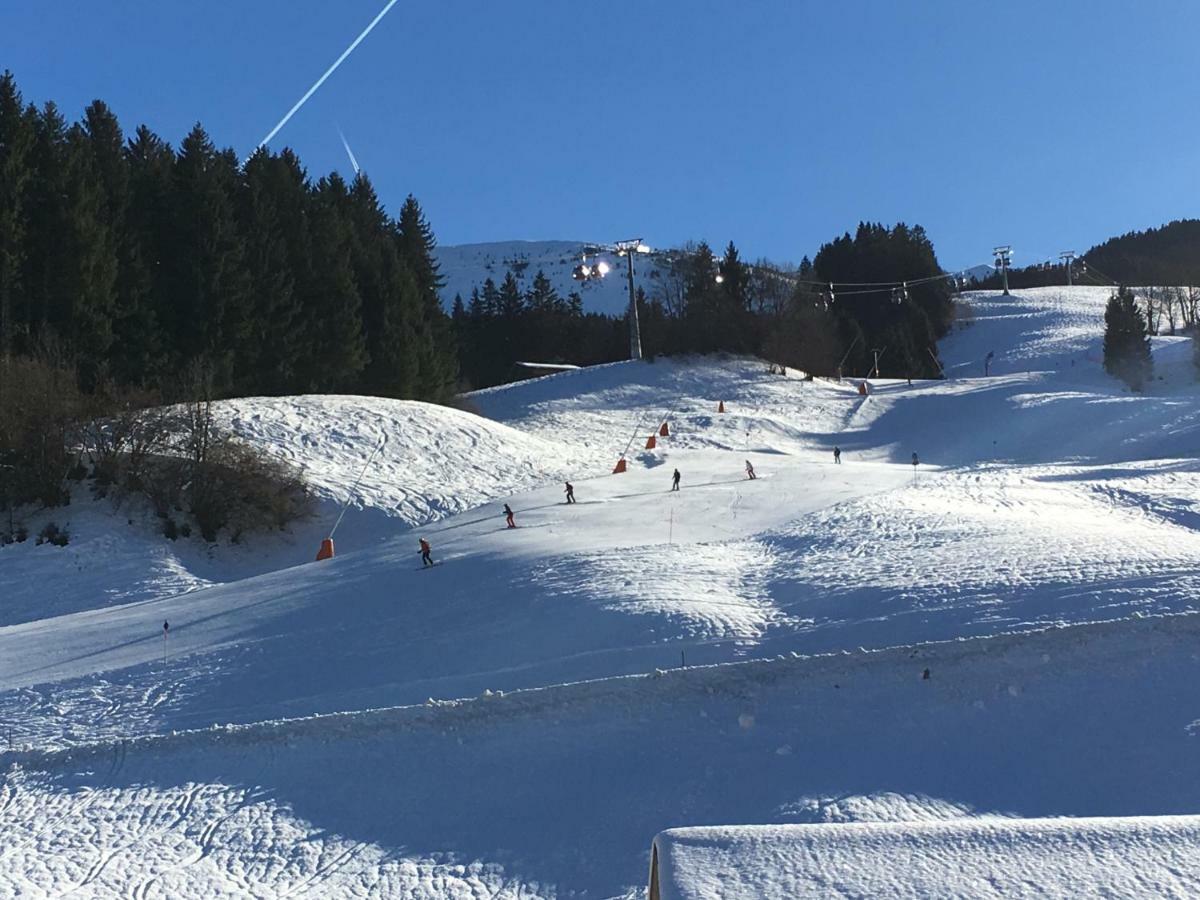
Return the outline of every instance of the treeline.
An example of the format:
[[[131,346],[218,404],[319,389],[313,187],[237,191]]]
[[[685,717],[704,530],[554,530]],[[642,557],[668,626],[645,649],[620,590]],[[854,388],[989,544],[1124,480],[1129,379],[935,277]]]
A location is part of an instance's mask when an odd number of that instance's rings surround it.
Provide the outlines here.
[[[395,220],[386,213],[366,176],[348,183],[335,173],[312,181],[294,152],[260,150],[242,164],[231,149],[219,150],[198,123],[176,149],[142,126],[127,140],[113,112],[99,100],[88,106],[81,121],[70,125],[53,103],[26,107],[10,72],[0,77],[0,358],[28,356],[49,346],[76,371],[80,387],[89,392],[106,382],[159,390],[196,362],[210,372],[214,396],[350,391],[405,398],[446,399],[456,388],[457,360],[450,323],[439,302],[434,236],[416,200],[409,197]]]
[[[1076,260],[1073,271],[1073,283],[1081,285],[1112,285],[1114,281],[1120,284],[1147,286],[1200,286],[1200,220],[1185,219],[1173,221],[1161,227],[1131,232],[1108,240],[1090,249]],[[1066,285],[1067,274],[1063,264],[1050,261],[1010,270],[1008,280],[1011,289]],[[998,273],[977,282],[976,286],[983,289],[1001,289],[1003,279]]]
[[[757,354],[771,361],[821,375],[866,374],[874,370],[876,349],[882,377],[939,377],[936,343],[953,320],[952,281],[943,277],[930,240],[919,226],[861,223],[853,236],[848,233],[821,247],[813,260],[805,258],[798,270],[783,270],[764,261],[747,264],[731,241],[720,257],[704,242],[657,255],[657,277],[641,280],[637,293],[643,356],[722,352]],[[517,360],[585,365],[629,358],[626,316],[584,315],[578,292],[562,297],[540,271],[524,293],[510,270],[499,287],[490,278],[466,300],[455,298],[453,314],[463,376],[476,388],[535,374],[515,368]],[[828,282],[859,284],[829,291]],[[887,282],[887,286],[862,286],[862,282]]]
[[[643,348],[652,353],[676,353],[726,351],[757,354],[771,361],[820,375],[867,374],[874,370],[874,350],[880,350],[879,371],[882,377],[938,377],[936,340],[948,330],[953,312],[951,280],[943,277],[930,240],[919,226],[860,223],[853,236],[848,233],[822,246],[812,260],[805,257],[797,270],[783,270],[764,261],[748,264],[731,241],[719,259],[704,242],[673,256],[655,283],[642,314]],[[904,288],[901,282],[935,279]],[[864,286],[864,282],[888,284]]]
[[[472,292],[466,303],[460,295],[454,298],[451,317],[454,326],[463,385],[474,388],[487,387],[538,374],[533,370],[520,370],[517,362],[563,363],[589,365],[628,358],[628,335],[625,318],[583,313],[581,296],[573,290],[564,298],[541,270],[537,272],[529,290],[522,291],[513,272],[509,271],[499,286],[490,278]]]
[[[1114,237],[1091,249],[1084,256],[1085,260],[1109,277],[1123,284],[1142,285],[1200,285],[1200,220],[1186,219],[1173,221],[1161,227]]]

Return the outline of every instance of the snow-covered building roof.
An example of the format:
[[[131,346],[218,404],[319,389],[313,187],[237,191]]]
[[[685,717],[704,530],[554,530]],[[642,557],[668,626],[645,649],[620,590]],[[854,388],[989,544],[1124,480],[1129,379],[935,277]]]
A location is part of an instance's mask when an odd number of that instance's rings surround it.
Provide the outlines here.
[[[653,840],[649,900],[693,900],[719,898],[756,898],[784,900],[800,897],[1091,897],[1200,896],[1200,816],[1159,817],[1026,819],[991,817],[940,821],[677,828],[662,832]]]

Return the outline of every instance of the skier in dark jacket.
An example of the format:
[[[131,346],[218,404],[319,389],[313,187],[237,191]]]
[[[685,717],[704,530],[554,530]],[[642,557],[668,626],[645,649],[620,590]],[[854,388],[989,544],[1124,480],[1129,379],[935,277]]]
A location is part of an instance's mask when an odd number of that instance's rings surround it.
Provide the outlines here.
[[[672,491],[678,491],[680,483],[681,475],[678,469],[676,468],[673,473],[672,484]]]
[[[575,501],[573,485],[569,481],[565,483],[566,504],[573,504],[577,501]]]
[[[421,556],[423,564],[423,567],[435,565],[431,557],[431,547],[427,540],[422,537],[419,540],[421,551]]]
[[[840,464],[841,452],[839,447],[835,446],[833,452],[835,464]]]
[[[507,503],[503,505],[506,518],[507,528],[513,528],[517,527],[515,524],[513,511]]]

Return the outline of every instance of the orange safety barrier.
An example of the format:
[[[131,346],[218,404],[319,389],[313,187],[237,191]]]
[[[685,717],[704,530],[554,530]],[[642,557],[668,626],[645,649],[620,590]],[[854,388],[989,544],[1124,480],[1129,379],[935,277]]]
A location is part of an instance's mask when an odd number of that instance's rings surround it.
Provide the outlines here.
[[[617,462],[611,474],[617,474],[626,472],[626,461],[622,456]]]
[[[719,401],[718,412],[720,413],[725,413],[725,406],[723,401]]]
[[[651,450],[656,448],[656,436],[652,433],[648,438],[645,445],[645,449]]]
[[[659,436],[665,437],[669,436],[669,432],[668,423],[664,421],[661,426],[659,430]]]
[[[868,396],[868,386],[866,381],[859,383],[858,390],[858,394],[861,396]]]
[[[334,544],[332,538],[325,538],[322,542],[318,553],[315,560],[319,561],[334,557],[335,553],[334,548]]]

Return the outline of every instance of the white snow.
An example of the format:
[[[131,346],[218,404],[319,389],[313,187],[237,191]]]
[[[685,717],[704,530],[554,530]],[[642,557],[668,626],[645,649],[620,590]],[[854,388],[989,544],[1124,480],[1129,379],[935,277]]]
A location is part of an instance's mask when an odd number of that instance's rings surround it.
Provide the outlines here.
[[[696,900],[719,897],[753,897],[769,900],[825,896],[914,898],[965,897],[1189,896],[1200,892],[1200,816],[1018,820],[977,819],[936,822],[864,823],[833,825],[700,827],[668,830],[655,839],[660,900]],[[885,860],[888,866],[863,865],[864,860]]]
[[[1200,467],[1193,457],[1200,406],[1186,339],[1155,340],[1161,381],[1135,396],[1100,371],[1104,290],[1075,288],[970,295],[973,318],[943,343],[947,382],[877,382],[866,400],[855,385],[769,374],[761,361],[732,358],[623,363],[572,371],[471,395],[489,419],[426,404],[351,397],[251,398],[223,403],[219,415],[242,436],[304,467],[319,500],[315,520],[235,547],[161,539],[143,510],[82,498],[45,516],[71,528],[68,547],[16,545],[0,549],[0,775],[0,895],[269,896],[638,896],[644,887],[652,836],[675,826],[924,821],[969,817],[1156,816],[1200,813],[1197,703]],[[1014,873],[1042,858],[1021,823],[978,842],[968,872],[993,872],[1011,851]],[[860,895],[902,875],[868,845],[858,846]],[[881,849],[911,833],[910,859],[943,858],[928,827],[886,826]],[[1082,825],[1061,871],[1102,873]],[[331,562],[310,562],[347,496],[352,500]],[[1170,836],[1132,856],[1145,871],[1170,863]],[[416,537],[429,538],[441,567],[420,571]],[[987,351],[995,350],[994,377],[979,378]],[[1104,840],[1142,832],[1115,822]],[[642,449],[665,417],[671,434]],[[608,474],[628,446],[629,472]],[[672,469],[682,471],[682,491],[669,492]],[[521,528],[504,529],[506,501]],[[565,478],[580,502],[562,503]]]

